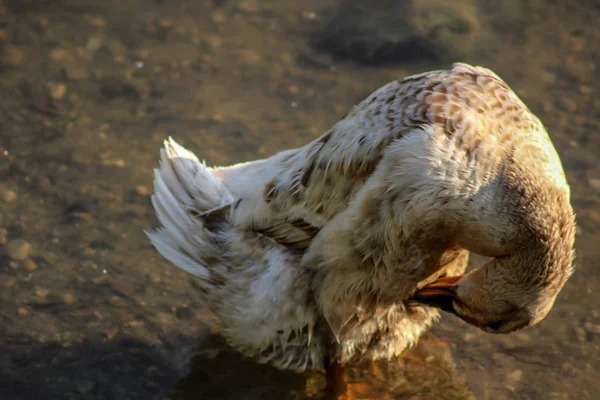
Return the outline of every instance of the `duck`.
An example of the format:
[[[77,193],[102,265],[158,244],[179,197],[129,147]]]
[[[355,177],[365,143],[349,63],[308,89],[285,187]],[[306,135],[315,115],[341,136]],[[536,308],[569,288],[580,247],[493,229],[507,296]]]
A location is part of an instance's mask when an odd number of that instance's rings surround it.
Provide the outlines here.
[[[325,370],[328,387],[341,388],[345,366],[360,360],[385,360],[398,356],[421,336],[444,311],[483,331],[498,334],[512,332],[543,321],[573,271],[575,218],[570,202],[570,190],[559,156],[543,124],[504,81],[490,69],[458,63],[446,70],[439,70],[406,77],[382,86],[353,108],[328,131],[303,147],[282,151],[270,157],[224,167],[211,167],[170,138],[164,142],[159,167],[154,170],[154,193],[151,198],[160,226],[146,231],[150,241],[162,256],[195,279],[203,305],[218,317],[222,326],[221,333],[232,348],[257,361],[292,371]],[[465,273],[470,252],[490,258],[488,263]]]

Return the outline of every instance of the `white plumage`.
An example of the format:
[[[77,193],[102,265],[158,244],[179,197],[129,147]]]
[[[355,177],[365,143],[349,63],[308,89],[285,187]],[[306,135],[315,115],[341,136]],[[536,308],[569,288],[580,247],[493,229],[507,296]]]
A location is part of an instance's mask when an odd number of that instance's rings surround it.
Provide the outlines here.
[[[536,323],[545,316],[570,273],[574,228],[568,188],[560,161],[542,124],[499,77],[485,69],[457,63],[451,70],[426,73],[389,83],[373,93],[324,135],[304,147],[283,152],[267,159],[221,168],[209,168],[170,138],[161,152],[161,166],[155,172],[155,192],[152,201],[162,228],[147,233],[161,255],[198,279],[205,304],[222,320],[223,334],[234,348],[260,361],[299,371],[333,362],[346,363],[358,357],[374,359],[394,357],[413,344],[438,314],[436,308],[408,301],[417,292],[423,302],[440,307],[487,331],[506,332]],[[469,251],[496,258],[485,267],[452,280],[452,288],[429,285],[441,277],[463,274]],[[450,294],[450,303],[438,304],[430,298]]]

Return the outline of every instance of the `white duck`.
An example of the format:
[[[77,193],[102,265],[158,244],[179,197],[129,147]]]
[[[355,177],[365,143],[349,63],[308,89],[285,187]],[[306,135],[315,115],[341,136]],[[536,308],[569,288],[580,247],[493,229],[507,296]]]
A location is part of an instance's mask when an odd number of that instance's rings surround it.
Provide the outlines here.
[[[155,171],[155,193],[152,200],[162,227],[147,234],[162,256],[197,278],[207,307],[222,320],[223,334],[233,348],[262,362],[297,371],[325,367],[333,385],[339,377],[340,367],[358,358],[377,359],[395,357],[419,338],[443,309],[488,332],[505,333],[535,324],[544,318],[571,272],[575,224],[562,164],[542,124],[501,79],[488,69],[456,63],[450,70],[425,73],[389,83],[370,95],[324,135],[299,149],[284,151],[267,159],[221,168],[208,168],[191,153],[169,139],[161,153],[161,167]],[[494,258],[484,266],[463,276],[469,251]]]

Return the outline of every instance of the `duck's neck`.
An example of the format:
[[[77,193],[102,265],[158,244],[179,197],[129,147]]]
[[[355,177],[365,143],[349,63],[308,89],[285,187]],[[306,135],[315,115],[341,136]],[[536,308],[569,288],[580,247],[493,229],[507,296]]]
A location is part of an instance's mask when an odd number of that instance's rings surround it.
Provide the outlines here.
[[[460,245],[471,252],[496,258],[484,268],[496,271],[495,276],[502,275],[508,282],[525,287],[537,285],[558,291],[564,284],[572,272],[573,246],[575,234],[575,225],[573,212],[569,202],[568,192],[556,187],[537,187],[530,181],[523,179],[508,190],[500,193],[487,205],[482,207],[483,211],[466,213],[464,226],[459,231],[457,240]]]

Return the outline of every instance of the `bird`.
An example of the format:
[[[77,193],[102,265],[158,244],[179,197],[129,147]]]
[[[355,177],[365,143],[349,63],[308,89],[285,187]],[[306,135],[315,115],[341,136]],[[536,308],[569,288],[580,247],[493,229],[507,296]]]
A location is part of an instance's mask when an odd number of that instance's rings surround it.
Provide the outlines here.
[[[574,269],[575,216],[570,201],[570,191],[561,160],[543,124],[497,74],[486,68],[457,62],[448,69],[426,72],[390,82],[370,94],[324,134],[304,146],[280,152],[268,158],[222,167],[210,167],[172,139],[166,139],[158,168],[154,170],[154,193],[151,198],[160,226],[146,231],[153,245],[164,258],[191,275],[197,283],[202,303],[221,320],[222,334],[232,348],[259,362],[298,372],[316,369],[327,372],[327,383],[334,391],[343,389],[344,369],[351,363],[364,360],[392,359],[414,344],[443,311],[489,333],[508,333],[533,325],[545,318]],[[465,273],[470,252],[491,258],[485,265]]]

